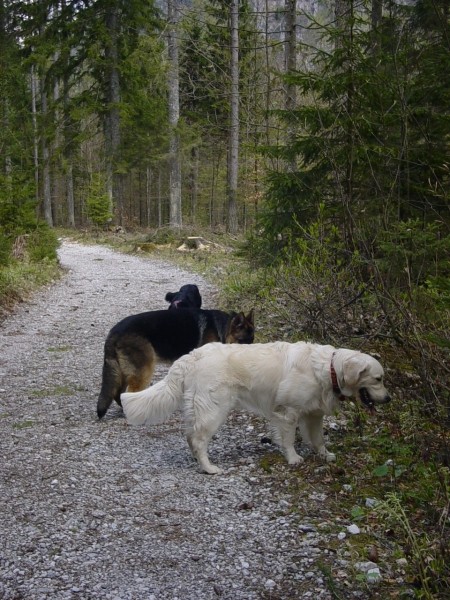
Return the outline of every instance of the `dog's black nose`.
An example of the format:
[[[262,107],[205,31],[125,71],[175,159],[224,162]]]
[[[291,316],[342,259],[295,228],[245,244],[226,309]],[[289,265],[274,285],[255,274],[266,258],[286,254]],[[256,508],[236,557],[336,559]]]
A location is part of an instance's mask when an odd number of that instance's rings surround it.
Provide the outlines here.
[[[386,395],[384,399],[384,402],[387,403],[391,401],[391,397],[388,395]]]

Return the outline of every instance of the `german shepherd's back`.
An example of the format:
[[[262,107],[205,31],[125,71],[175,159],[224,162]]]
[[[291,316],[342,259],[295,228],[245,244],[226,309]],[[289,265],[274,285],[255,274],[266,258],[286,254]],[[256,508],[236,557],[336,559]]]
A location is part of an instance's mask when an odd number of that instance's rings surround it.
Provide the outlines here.
[[[115,325],[110,331],[105,342],[104,351],[104,359],[101,390],[97,402],[97,414],[100,420],[105,414],[114,399],[120,406],[120,394],[125,391],[136,392],[145,388],[150,384],[156,364],[160,362],[171,363],[196,348],[210,342],[235,343],[248,344],[254,341],[254,326],[253,309],[247,316],[243,313],[228,313],[218,310],[182,309],[175,310],[162,310],[145,312],[127,317]]]

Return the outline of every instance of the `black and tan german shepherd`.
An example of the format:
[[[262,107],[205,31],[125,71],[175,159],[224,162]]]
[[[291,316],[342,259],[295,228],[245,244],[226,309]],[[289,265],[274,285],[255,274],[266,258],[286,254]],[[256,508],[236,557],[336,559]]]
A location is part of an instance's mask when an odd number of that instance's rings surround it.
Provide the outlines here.
[[[254,317],[252,309],[247,316],[243,313],[228,313],[217,310],[189,309],[181,308],[176,310],[162,310],[146,312],[127,317],[115,325],[110,331],[105,342],[104,351],[104,359],[101,390],[97,402],[97,414],[100,420],[105,414],[114,399],[120,406],[120,394],[125,391],[134,392],[143,390],[150,384],[156,364],[160,362],[171,363],[193,349],[210,342],[250,344],[254,341]]]

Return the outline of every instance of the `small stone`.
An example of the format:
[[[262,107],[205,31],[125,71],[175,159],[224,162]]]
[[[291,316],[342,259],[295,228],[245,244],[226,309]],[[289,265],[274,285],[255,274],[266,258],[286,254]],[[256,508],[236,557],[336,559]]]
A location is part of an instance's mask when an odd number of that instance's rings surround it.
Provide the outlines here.
[[[339,532],[337,536],[339,540],[344,540],[346,537],[346,533],[344,532]]]
[[[378,567],[374,567],[376,568],[369,569],[366,574],[368,583],[375,583],[380,582],[382,578],[380,570]]]
[[[271,579],[267,579],[264,584],[266,588],[270,590],[274,588],[276,585],[275,581]]]
[[[311,532],[315,532],[316,530],[316,529],[313,525],[309,524],[302,524],[298,526],[299,530],[306,533]]]
[[[365,506],[368,508],[373,508],[377,506],[379,502],[377,499],[373,498],[366,498],[365,502]]]
[[[360,533],[360,528],[355,524],[353,524],[349,526],[348,525],[347,530],[348,532],[355,535]]]
[[[358,571],[363,572],[367,572],[371,569],[373,569],[377,568],[377,565],[373,562],[369,561],[365,561],[363,562],[359,562],[355,564],[355,567]]]

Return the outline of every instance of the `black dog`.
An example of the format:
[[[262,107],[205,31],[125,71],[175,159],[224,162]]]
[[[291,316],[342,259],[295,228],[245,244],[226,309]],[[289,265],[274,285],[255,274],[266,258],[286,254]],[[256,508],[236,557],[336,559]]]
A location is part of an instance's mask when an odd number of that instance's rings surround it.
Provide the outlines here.
[[[186,308],[201,308],[202,300],[198,287],[194,284],[187,284],[182,286],[178,292],[170,292],[165,295],[165,300],[170,303],[169,309]]]

